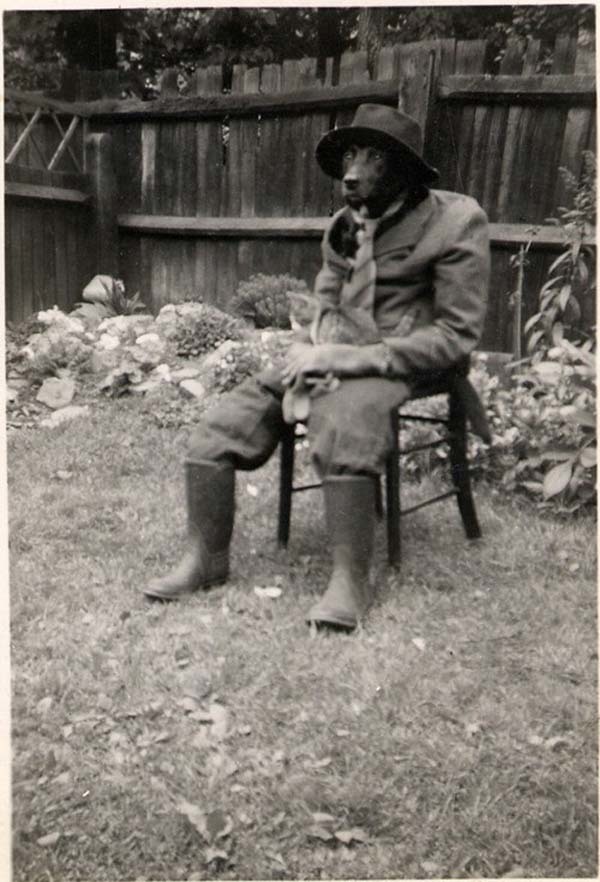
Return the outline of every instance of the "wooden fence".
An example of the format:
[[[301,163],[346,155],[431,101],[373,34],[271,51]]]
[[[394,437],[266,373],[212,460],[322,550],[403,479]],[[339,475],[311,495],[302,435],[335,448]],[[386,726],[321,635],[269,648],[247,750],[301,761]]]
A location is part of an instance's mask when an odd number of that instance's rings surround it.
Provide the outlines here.
[[[436,41],[386,48],[380,53],[375,79],[370,81],[363,52],[343,55],[338,68],[328,59],[325,81],[317,80],[315,58],[250,69],[235,67],[231,94],[223,95],[220,67],[197,70],[184,95],[179,93],[173,71],[164,76],[160,99],[149,103],[109,99],[65,106],[87,117],[90,132],[107,133],[112,137],[118,235],[105,253],[118,253],[118,268],[129,292],[138,291],[155,310],[166,302],[200,298],[226,307],[239,281],[256,272],[291,273],[311,282],[319,266],[319,240],[331,210],[340,203],[339,187],[322,174],[314,159],[314,148],[321,134],[335,125],[347,124],[361,101],[375,101],[401,107],[419,119],[426,133],[426,158],[441,170],[441,187],[470,193],[483,205],[492,222],[493,266],[490,306],[483,344],[485,349],[510,351],[512,322],[509,293],[517,278],[509,260],[537,227],[525,277],[524,320],[533,311],[540,282],[561,238],[545,221],[566,198],[558,166],[580,173],[583,151],[595,146],[595,86],[593,46],[562,37],[555,46],[553,71],[546,75],[535,74],[539,44],[510,43],[497,76],[485,75],[486,42]],[[587,320],[593,322],[594,304],[585,304]]]

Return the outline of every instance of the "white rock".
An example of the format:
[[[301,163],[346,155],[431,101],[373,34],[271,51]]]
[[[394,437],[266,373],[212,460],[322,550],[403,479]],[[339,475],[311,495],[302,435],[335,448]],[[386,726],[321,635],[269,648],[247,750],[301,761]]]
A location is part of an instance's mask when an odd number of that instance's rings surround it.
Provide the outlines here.
[[[169,365],[165,363],[161,363],[156,366],[152,371],[150,375],[151,378],[161,380],[165,382],[171,382],[172,378],[171,371]]]
[[[89,302],[109,303],[111,297],[113,282],[113,278],[108,275],[95,275],[92,279],[84,288],[82,294],[82,299]]]
[[[64,378],[60,379],[56,378],[49,378],[44,381],[36,397],[37,400],[54,409],[58,409],[64,407],[70,403],[75,393],[75,383],[73,380]]]
[[[179,382],[183,380],[194,378],[198,376],[201,370],[197,367],[185,367],[171,372],[171,379],[175,382]]]
[[[114,335],[110,333],[102,333],[99,339],[97,346],[101,349],[110,350],[115,349],[119,347],[120,343],[119,337]]]
[[[40,425],[46,427],[53,428],[63,423],[79,417],[88,415],[90,410],[88,405],[78,406],[70,405],[55,411],[47,418],[41,421]]]
[[[193,379],[186,379],[179,384],[179,388],[187,395],[192,398],[195,398],[201,400],[206,396],[207,392],[203,384],[197,380]]]
[[[158,334],[154,332],[148,332],[150,333],[145,333],[137,337],[135,343],[140,346],[152,348],[158,346],[164,346],[163,342]]]

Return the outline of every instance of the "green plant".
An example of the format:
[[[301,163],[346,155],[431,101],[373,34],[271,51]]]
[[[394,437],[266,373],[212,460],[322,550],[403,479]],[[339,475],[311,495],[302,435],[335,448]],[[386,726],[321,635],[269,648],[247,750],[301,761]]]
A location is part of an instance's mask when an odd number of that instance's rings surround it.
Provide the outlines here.
[[[541,288],[539,296],[539,310],[529,319],[524,328],[525,333],[529,334],[528,351],[533,354],[542,352],[550,346],[555,345],[566,335],[575,340],[585,339],[586,335],[578,326],[582,314],[581,303],[584,298],[593,298],[595,291],[595,256],[593,248],[585,243],[593,235],[596,212],[596,156],[590,151],[585,151],[582,177],[579,181],[569,170],[563,168],[559,170],[568,192],[572,194],[572,206],[558,208],[558,218],[551,218],[550,222],[560,227],[564,236],[565,248],[551,265],[548,272],[549,277]]]
[[[256,373],[264,365],[260,353],[255,346],[246,342],[234,342],[227,352],[215,363],[209,369],[206,379],[211,391],[222,392],[228,391],[236,386],[244,380]]]
[[[130,298],[125,295],[125,287],[122,280],[111,278],[108,283],[100,276],[99,283],[104,290],[104,294],[96,295],[93,300],[79,303],[70,314],[97,323],[106,318],[122,315],[130,315],[149,312],[146,304],[141,301],[139,291]]]
[[[190,302],[166,306],[162,309],[156,321],[158,325],[163,327],[163,335],[173,342],[179,356],[188,358],[201,356],[215,349],[226,340],[241,340],[247,332],[242,322],[238,319],[209,304]]]
[[[308,287],[304,281],[288,274],[278,275],[268,275],[260,273],[252,276],[239,284],[231,305],[234,312],[251,322],[258,328],[274,327],[286,329],[290,327],[289,304],[287,296],[288,291],[308,293]]]

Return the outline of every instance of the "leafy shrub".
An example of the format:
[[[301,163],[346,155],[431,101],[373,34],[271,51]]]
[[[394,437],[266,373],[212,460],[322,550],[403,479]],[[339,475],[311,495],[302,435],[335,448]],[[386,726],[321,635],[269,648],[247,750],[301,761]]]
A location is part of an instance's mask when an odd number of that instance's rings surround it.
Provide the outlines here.
[[[558,208],[558,218],[551,218],[551,222],[559,226],[563,233],[566,247],[551,265],[548,272],[549,277],[541,288],[539,299],[539,311],[530,318],[523,329],[529,334],[528,349],[532,353],[544,347],[556,345],[565,335],[574,340],[580,340],[586,336],[578,326],[582,314],[581,303],[584,298],[593,299],[595,291],[595,255],[592,247],[584,244],[584,239],[593,234],[596,212],[596,158],[592,152],[586,151],[584,155],[584,170],[579,182],[571,172],[561,167],[559,171],[572,198],[572,206]]]
[[[56,306],[51,309],[39,312],[36,320],[44,330],[34,333],[30,336],[26,345],[19,352],[26,363],[28,372],[33,380],[57,374],[58,370],[66,368],[73,370],[87,370],[92,350],[89,337],[86,333],[84,324],[79,319],[66,315]]]
[[[211,364],[207,376],[203,377],[213,392],[225,392],[231,389],[260,370],[264,363],[260,353],[256,348],[248,342],[233,342],[226,352],[217,360]]]
[[[239,284],[231,305],[233,312],[253,323],[256,328],[274,327],[287,330],[290,326],[289,305],[287,295],[288,291],[308,293],[308,288],[305,282],[288,274],[278,275],[268,275],[260,273],[252,276]]]
[[[537,502],[540,508],[563,514],[571,514],[595,503],[596,440],[595,399],[595,356],[590,342],[578,346],[562,339],[560,346],[551,348],[543,361],[517,365],[508,388],[489,372],[485,353],[475,353],[470,378],[482,401],[492,432],[492,445],[486,445],[476,436],[469,436],[469,459],[474,476],[490,482],[507,492],[523,492]],[[447,475],[447,447],[439,447],[410,454],[403,459],[403,473],[416,477],[443,469],[441,473]],[[435,425],[405,423],[401,435],[401,446],[412,447],[441,438],[442,429]],[[409,411],[426,416],[444,416],[446,409],[445,395],[411,403]]]
[[[226,340],[241,340],[247,335],[247,329],[239,320],[208,304],[192,302],[175,305],[170,304],[163,308],[155,322],[161,329],[165,337],[174,343],[177,354],[182,357],[196,357],[201,356],[215,349]]]

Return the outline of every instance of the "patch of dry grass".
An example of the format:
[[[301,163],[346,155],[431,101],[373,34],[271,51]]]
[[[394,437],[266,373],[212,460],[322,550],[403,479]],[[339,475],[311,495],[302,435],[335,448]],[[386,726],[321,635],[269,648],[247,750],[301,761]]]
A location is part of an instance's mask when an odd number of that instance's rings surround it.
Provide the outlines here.
[[[378,602],[364,628],[354,635],[310,633],[302,617],[327,579],[327,556],[319,492],[296,497],[289,553],[275,549],[277,462],[238,477],[238,510],[230,584],[171,606],[150,604],[138,593],[145,580],[176,559],[185,519],[181,467],[186,434],[154,428],[135,402],[121,400],[96,409],[90,420],[54,430],[22,431],[10,441],[10,535],[12,604],[14,876],[15,880],[277,878],[495,877],[519,870],[525,876],[595,876],[597,767],[595,526],[589,519],[565,523],[542,518],[520,501],[512,504],[481,487],[478,503],[485,539],[467,543],[452,503],[420,511],[404,524],[404,560],[400,576],[385,569],[384,527],[379,528],[377,560]],[[182,800],[210,814],[217,828],[230,818],[232,831],[208,844],[182,812]],[[343,844],[332,833],[360,828],[367,840]],[[258,597],[253,587],[281,586],[279,598]]]

